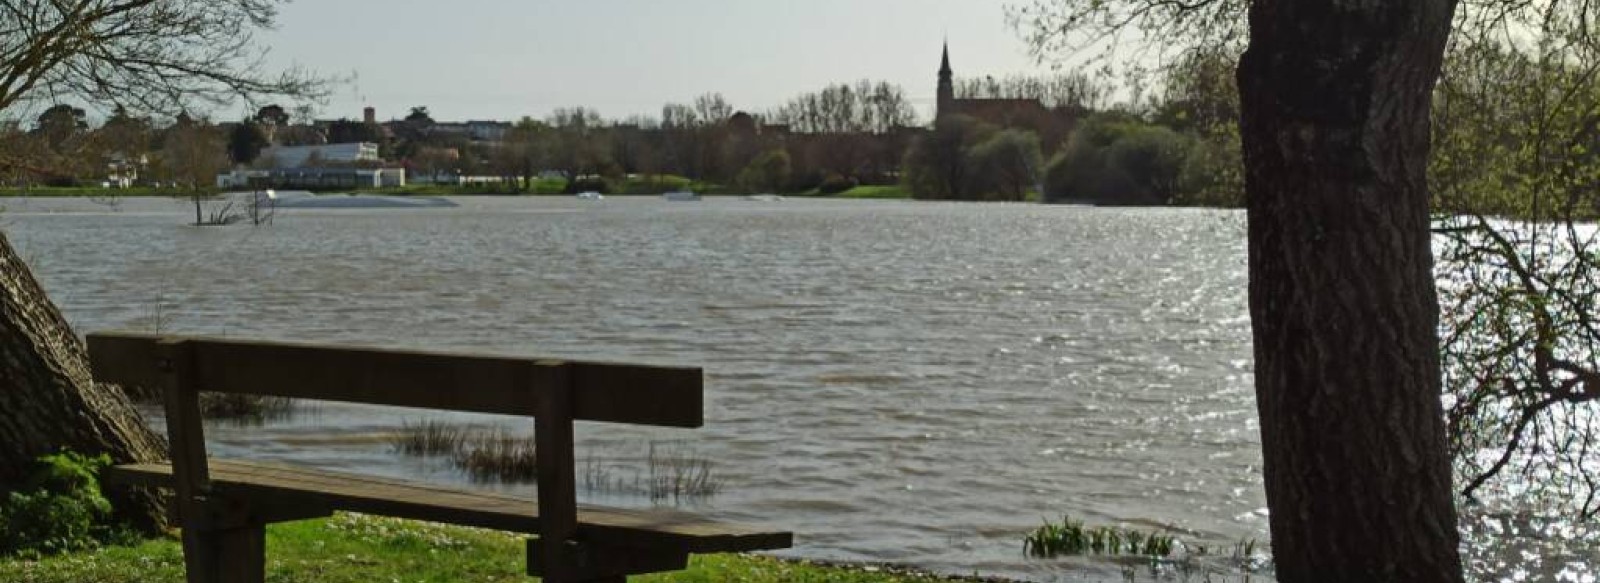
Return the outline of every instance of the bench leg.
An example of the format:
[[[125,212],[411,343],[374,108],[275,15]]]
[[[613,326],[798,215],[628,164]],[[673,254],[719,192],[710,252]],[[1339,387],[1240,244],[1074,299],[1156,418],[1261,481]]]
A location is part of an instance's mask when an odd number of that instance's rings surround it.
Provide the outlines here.
[[[235,528],[213,530],[207,529],[184,529],[182,537],[185,561],[187,583],[264,583],[265,529],[262,523]]]

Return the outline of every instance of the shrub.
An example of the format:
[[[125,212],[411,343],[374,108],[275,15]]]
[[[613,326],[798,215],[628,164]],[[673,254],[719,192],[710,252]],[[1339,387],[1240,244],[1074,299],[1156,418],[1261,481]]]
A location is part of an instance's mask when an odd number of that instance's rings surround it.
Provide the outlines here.
[[[1180,176],[1190,152],[1192,139],[1165,128],[1113,115],[1098,115],[1090,118],[1074,133],[1060,153],[1052,159],[1046,173],[1046,198],[1053,201],[1068,200],[1107,204],[1155,205],[1169,203],[1179,192]]]
[[[967,161],[972,173],[971,180],[971,194],[977,198],[1018,201],[1024,200],[1028,191],[1035,187],[1037,170],[1042,164],[1038,137],[1033,131],[1012,129],[999,131],[967,150]]]
[[[582,192],[592,191],[604,194],[610,194],[616,191],[615,187],[609,179],[597,176],[588,176],[575,179],[568,182],[566,189],[566,194],[576,194]]]
[[[8,492],[0,506],[0,555],[36,556],[92,548],[124,533],[126,529],[110,522],[112,507],[100,489],[99,473],[111,464],[110,458],[103,454],[92,457],[64,451],[40,458],[38,468],[26,483],[23,489]]]
[[[818,187],[818,193],[826,195],[830,195],[842,193],[856,187],[859,183],[855,178],[842,176],[837,174],[833,174],[824,179]]]

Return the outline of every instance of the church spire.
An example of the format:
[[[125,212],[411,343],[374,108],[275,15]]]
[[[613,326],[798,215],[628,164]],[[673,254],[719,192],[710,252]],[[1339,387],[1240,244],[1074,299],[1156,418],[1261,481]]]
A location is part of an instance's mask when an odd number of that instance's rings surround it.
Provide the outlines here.
[[[939,73],[941,80],[947,79],[951,77],[952,71],[949,60],[948,41],[945,41],[943,48],[942,58]]]
[[[949,61],[948,40],[944,44],[938,83],[935,119],[954,112],[953,72]]]

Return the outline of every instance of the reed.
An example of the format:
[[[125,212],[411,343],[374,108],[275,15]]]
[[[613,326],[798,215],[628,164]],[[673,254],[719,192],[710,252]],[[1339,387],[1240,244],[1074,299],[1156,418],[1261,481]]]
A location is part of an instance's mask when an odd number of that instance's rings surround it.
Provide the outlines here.
[[[453,456],[458,453],[469,434],[469,429],[463,426],[430,419],[418,422],[402,421],[402,426],[399,432],[391,436],[390,444],[394,450],[402,454],[420,456],[448,455]]]
[[[488,433],[473,435],[465,440],[453,458],[456,466],[465,471],[471,480],[483,482],[534,482],[537,478],[537,472],[535,440],[531,437],[517,435],[502,429]]]
[[[704,498],[716,494],[722,487],[721,481],[714,475],[711,461],[692,452],[673,447],[658,447],[657,442],[650,442],[647,460],[649,477],[645,489],[652,500],[659,501],[670,499],[676,501],[689,498]]]
[[[215,393],[200,393],[199,398],[199,407],[203,418],[248,421],[260,421],[285,418],[293,413],[295,406],[293,399],[282,397],[241,394]]]
[[[1048,558],[1063,555],[1133,555],[1161,558],[1172,554],[1176,541],[1174,537],[1157,533],[1103,526],[1086,527],[1083,522],[1064,517],[1059,525],[1047,521],[1024,539],[1024,553],[1030,556]]]

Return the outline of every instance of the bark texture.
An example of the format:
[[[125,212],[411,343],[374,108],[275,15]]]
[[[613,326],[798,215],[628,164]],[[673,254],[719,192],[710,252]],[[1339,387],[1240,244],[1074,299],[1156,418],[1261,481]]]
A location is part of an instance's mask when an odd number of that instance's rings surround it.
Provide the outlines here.
[[[65,448],[88,454],[107,453],[116,463],[165,459],[165,443],[149,428],[118,387],[93,383],[88,367],[85,347],[4,236],[0,232],[0,491],[28,477],[38,457]],[[119,514],[145,529],[159,527],[165,517],[159,500],[146,491],[113,492],[113,502]]]
[[[1273,550],[1280,581],[1363,581],[1459,582],[1462,575],[1441,404],[1436,301],[1425,172],[1429,149],[1429,107],[1454,9],[1452,0],[1254,0],[1250,13],[1251,44],[1239,67],[1249,218],[1250,309],[1253,321],[1257,389]]]

